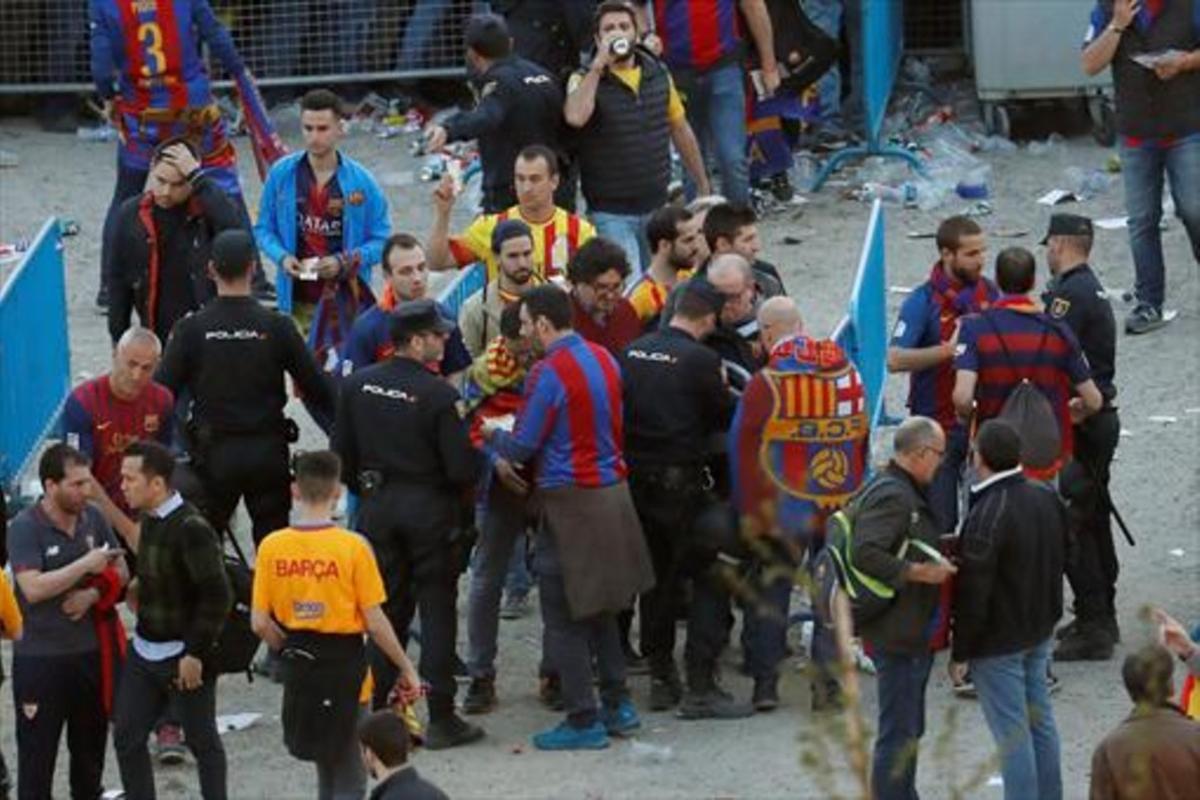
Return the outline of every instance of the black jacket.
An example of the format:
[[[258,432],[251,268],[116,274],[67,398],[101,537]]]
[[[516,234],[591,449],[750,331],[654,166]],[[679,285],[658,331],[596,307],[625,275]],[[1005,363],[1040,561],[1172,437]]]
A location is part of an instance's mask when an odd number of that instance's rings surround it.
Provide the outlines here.
[[[1053,489],[1044,484],[1028,480],[1019,471],[1003,476],[976,492],[959,540],[960,566],[956,578],[953,617],[953,656],[956,661],[1016,653],[1048,639],[1063,610],[1063,581],[1067,542],[1067,510]]]
[[[284,432],[283,410],[288,398],[285,375],[291,375],[308,404],[316,411],[333,415],[333,393],[291,318],[261,306],[255,298],[240,297],[217,297],[200,311],[181,320],[169,341],[155,379],[172,390],[178,398],[184,386],[189,389],[194,401],[191,417],[215,435]]]
[[[439,788],[423,778],[418,774],[415,768],[410,766],[399,771],[375,787],[371,792],[368,800],[449,800],[448,795]]]
[[[498,213],[516,204],[514,186],[514,166],[517,154],[528,145],[541,144],[557,150],[563,124],[562,113],[564,98],[559,81],[541,66],[519,57],[512,56],[496,62],[473,83],[479,101],[475,109],[457,114],[447,121],[445,126],[449,141],[478,139],[483,177],[485,212]]]
[[[469,486],[477,479],[482,465],[479,453],[470,443],[467,426],[457,410],[458,394],[450,384],[410,358],[395,356],[388,360],[353,373],[342,383],[332,447],[342,457],[344,478],[352,491],[361,492],[359,477],[363,471],[378,471],[385,483],[404,484],[431,489],[442,495],[452,495]]]
[[[1125,29],[1111,64],[1116,100],[1117,130],[1121,135],[1142,138],[1179,137],[1188,135],[1200,130],[1200,71],[1182,72],[1168,81],[1160,80],[1153,70],[1144,67],[1133,60],[1136,55],[1155,53],[1171,49],[1187,52],[1200,48],[1200,31],[1197,27],[1194,5],[1200,0],[1167,0],[1158,15],[1144,32],[1136,21]],[[1103,0],[1103,6],[1111,12],[1113,0]]]
[[[727,429],[734,407],[733,396],[721,379],[721,360],[715,351],[701,344],[684,331],[669,327],[648,334],[636,340],[625,349],[621,360],[624,406],[626,456],[634,468],[640,465],[701,465],[706,457],[708,437]]]
[[[871,492],[858,509],[855,521],[855,566],[864,573],[896,589],[895,599],[887,611],[863,625],[859,633],[875,647],[883,652],[916,655],[928,652],[933,620],[939,599],[940,586],[906,582],[901,574],[906,562],[896,556],[906,538],[916,539],[936,548],[940,533],[929,506],[925,492],[903,468],[893,462],[886,469],[886,475],[893,479],[889,484]]]
[[[151,234],[142,218],[143,194],[127,199],[118,209],[114,233],[114,270],[110,280],[109,332],[114,344],[130,325],[132,312],[136,310],[142,325],[151,328],[165,342],[176,322],[188,313],[201,307],[216,294],[214,287],[206,272],[213,238],[221,231],[242,226],[243,222],[235,204],[219,186],[201,173],[192,179],[193,193],[188,202],[170,209],[159,208],[150,201],[148,209],[157,242],[158,262],[155,308],[148,308],[151,285]]]
[[[1117,391],[1114,385],[1116,338],[1116,324],[1112,306],[1100,281],[1088,265],[1084,264],[1053,278],[1048,284],[1042,297],[1048,313],[1052,318],[1065,321],[1076,336],[1087,360],[1093,380],[1107,403],[1115,398]]]

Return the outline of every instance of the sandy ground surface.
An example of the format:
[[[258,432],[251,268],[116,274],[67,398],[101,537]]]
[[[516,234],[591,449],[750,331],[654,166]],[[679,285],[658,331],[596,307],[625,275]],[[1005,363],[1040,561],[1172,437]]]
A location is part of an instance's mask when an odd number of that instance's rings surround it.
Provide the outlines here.
[[[670,715],[646,713],[637,742],[671,749],[661,760],[639,756],[630,742],[618,741],[606,752],[546,755],[532,750],[527,736],[557,721],[534,698],[540,627],[535,615],[501,625],[500,709],[482,720],[489,735],[483,743],[466,749],[417,755],[418,768],[456,797],[586,798],[825,797],[852,791],[841,743],[808,713],[808,686],[791,661],[782,686],[783,708],[772,714],[730,723],[682,722]],[[1200,618],[1200,509],[1197,501],[1200,468],[1200,282],[1181,225],[1172,219],[1164,238],[1169,270],[1169,304],[1181,313],[1171,327],[1147,337],[1120,337],[1117,376],[1124,429],[1113,479],[1113,494],[1139,541],[1135,549],[1119,542],[1122,571],[1118,604],[1125,640],[1108,663],[1059,666],[1063,687],[1055,699],[1067,796],[1085,797],[1091,749],[1128,711],[1119,678],[1120,657],[1146,638],[1136,612],[1145,603],[1162,603],[1186,619]],[[113,145],[80,142],[74,135],[43,134],[23,119],[0,120],[0,148],[18,154],[21,166],[0,171],[0,242],[33,235],[48,214],[78,220],[82,232],[66,244],[73,374],[78,378],[105,370],[109,349],[104,323],[92,306],[97,284],[100,229],[114,177]],[[762,225],[767,258],[778,264],[814,332],[829,332],[844,311],[869,209],[831,187],[812,197],[799,216],[781,214]],[[259,712],[263,718],[251,729],[226,735],[231,796],[239,798],[305,797],[315,794],[315,770],[285,755],[279,724],[280,688],[265,682],[225,677],[220,688],[219,713]],[[941,656],[928,695],[928,734],[923,741],[919,782],[923,797],[1000,797],[1000,788],[987,782],[992,744],[976,704],[952,698]],[[991,240],[992,253],[1011,243],[1033,248],[1051,212],[1034,199],[1061,184],[1066,166],[1100,167],[1108,154],[1083,135],[1042,157],[1022,152],[987,157],[994,167],[992,215],[981,220],[989,232],[1029,231],[1023,238]],[[400,140],[382,141],[361,134],[346,141],[344,149],[376,170],[391,200],[393,227],[425,235],[431,219],[427,186],[411,182],[418,167]],[[956,202],[933,213],[889,207],[887,219],[888,284],[903,288],[923,281],[936,252],[930,239],[907,239],[907,232],[933,232],[940,217],[967,204]],[[1106,286],[1123,289],[1133,283],[1125,232],[1098,232],[1094,263]],[[199,796],[193,766],[158,770],[161,797]],[[1116,187],[1094,200],[1070,208],[1097,217],[1123,216],[1122,194]],[[12,765],[15,758],[11,696],[6,689],[0,702],[0,742]],[[243,183],[253,204],[261,187],[242,139],[240,147]],[[907,382],[895,377],[888,384],[888,409],[900,412]],[[738,695],[748,695],[750,685],[729,666],[727,683]],[[648,678],[631,679],[635,702],[646,702]],[[874,715],[873,678],[863,677],[868,719]],[[111,788],[120,782],[111,754],[105,780]],[[60,760],[58,794],[67,794],[65,758]],[[892,291],[887,299],[892,317],[903,295]],[[306,419],[305,442],[318,444]],[[1151,416],[1175,417],[1175,423],[1152,422]],[[983,780],[959,794],[977,773]],[[803,240],[797,245],[783,244],[785,235]],[[1118,317],[1128,309],[1116,299]]]

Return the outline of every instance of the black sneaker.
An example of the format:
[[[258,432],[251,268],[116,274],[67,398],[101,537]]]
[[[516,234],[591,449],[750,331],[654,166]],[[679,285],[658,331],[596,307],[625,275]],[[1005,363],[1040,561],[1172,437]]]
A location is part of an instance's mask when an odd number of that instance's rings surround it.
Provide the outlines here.
[[[425,747],[431,750],[442,750],[473,743],[483,738],[485,734],[482,728],[467,722],[456,715],[452,714],[444,718],[429,723],[426,733]]]
[[[456,654],[454,658],[454,663],[453,667],[455,680],[462,683],[470,680],[470,674],[467,666],[460,657]]]
[[[1103,618],[1099,623],[1104,631],[1108,634],[1114,645],[1120,643],[1121,639],[1118,621],[1114,615]]]
[[[774,710],[779,706],[778,677],[755,678],[752,699],[754,709],[759,712],[769,712]]]
[[[1057,693],[1061,687],[1061,682],[1058,677],[1051,672],[1049,670],[1046,677],[1047,683],[1047,690],[1049,695],[1053,695]]]
[[[625,651],[626,672],[627,676],[634,676],[647,675],[651,672],[648,660],[632,648]]]
[[[754,708],[751,704],[736,701],[733,696],[717,687],[714,687],[702,692],[690,691],[685,692],[679,704],[676,716],[686,720],[709,719],[739,719],[751,716],[754,712]]]
[[[98,291],[95,300],[95,305],[98,313],[106,314],[109,304],[109,294],[106,286],[102,286]]]
[[[1144,303],[1139,303],[1130,314],[1126,317],[1125,328],[1128,334],[1136,335],[1148,333],[1164,326],[1168,323],[1163,317],[1161,310],[1151,305]]]
[[[649,710],[654,711],[665,711],[675,707],[679,704],[683,693],[678,677],[674,676],[669,678],[652,678],[649,701]]]
[[[1060,641],[1072,635],[1078,625],[1078,620],[1077,618],[1058,628],[1055,633],[1056,639]]]
[[[952,690],[955,696],[962,699],[977,699],[978,695],[969,673],[960,681],[952,684]]]
[[[497,697],[495,687],[495,682],[493,678],[475,678],[470,684],[463,702],[463,713],[470,715],[485,714],[495,709],[497,705]]]
[[[1070,635],[1060,641],[1053,654],[1053,659],[1060,662],[1081,661],[1107,661],[1113,656],[1114,642],[1102,625],[1096,623],[1079,625]]]

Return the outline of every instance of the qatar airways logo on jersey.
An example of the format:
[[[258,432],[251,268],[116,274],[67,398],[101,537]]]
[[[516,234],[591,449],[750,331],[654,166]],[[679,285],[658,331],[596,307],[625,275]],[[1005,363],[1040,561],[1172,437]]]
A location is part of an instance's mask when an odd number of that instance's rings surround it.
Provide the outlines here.
[[[326,579],[340,579],[340,573],[337,562],[333,560],[317,559],[276,559],[274,563],[276,578],[313,578],[319,582]]]
[[[650,352],[638,349],[632,349],[627,352],[627,357],[632,359],[667,364],[673,364],[677,363],[677,358],[667,353],[655,352]]]
[[[205,334],[205,340],[232,341],[240,341],[267,340],[268,336],[266,332],[244,329],[238,329],[236,330],[219,330],[207,331]]]
[[[362,392],[388,399],[397,400],[408,403],[413,404],[417,403],[417,398],[402,390],[396,389],[390,389],[376,385],[367,383],[362,386]]]
[[[308,214],[299,215],[300,228],[306,234],[328,237],[337,237],[342,235],[342,220],[338,217],[325,217]]]

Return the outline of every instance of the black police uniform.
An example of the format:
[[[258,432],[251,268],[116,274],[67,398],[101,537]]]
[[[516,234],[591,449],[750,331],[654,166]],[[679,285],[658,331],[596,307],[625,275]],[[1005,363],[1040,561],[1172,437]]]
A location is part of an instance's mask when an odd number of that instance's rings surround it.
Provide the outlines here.
[[[1084,264],[1059,275],[1049,284],[1043,298],[1049,315],[1066,323],[1076,335],[1090,367],[1092,378],[1104,399],[1103,409],[1074,427],[1074,459],[1060,478],[1060,487],[1070,501],[1071,520],[1078,546],[1076,557],[1070,560],[1067,572],[1075,598],[1075,612],[1081,624],[1099,623],[1114,631],[1116,626],[1114,601],[1118,567],[1111,522],[1109,484],[1111,463],[1119,440],[1120,422],[1114,402],[1117,392],[1114,384],[1116,336],[1116,324],[1113,310],[1102,285],[1088,265]]]
[[[452,116],[445,124],[448,141],[478,139],[483,176],[483,210],[487,213],[499,213],[518,203],[514,186],[514,166],[517,154],[527,145],[542,144],[556,151],[560,135],[564,97],[558,81],[541,66],[516,56],[509,56],[494,63],[484,74],[471,82],[479,103],[473,110]]]
[[[188,426],[189,452],[204,489],[203,511],[216,530],[223,530],[242,497],[253,522],[253,536],[256,543],[272,531],[287,527],[291,505],[288,443],[295,440],[296,426],[282,413],[288,399],[285,374],[290,374],[310,406],[328,414],[333,410],[333,394],[290,317],[265,308],[250,296],[221,296],[176,324],[155,379],[180,396],[183,389],[193,398]]]
[[[416,606],[420,608],[421,634],[420,674],[430,681],[429,710],[432,726],[453,717],[455,690],[456,589],[459,570],[455,554],[455,534],[467,521],[460,519],[461,496],[475,483],[480,471],[479,453],[470,444],[468,429],[457,408],[458,395],[448,383],[414,360],[400,355],[354,373],[344,381],[338,405],[333,448],[342,457],[347,484],[362,497],[356,524],[374,546],[387,590],[386,612],[402,642],[406,638]],[[386,706],[386,696],[397,672],[384,655],[372,647],[370,660],[375,679],[374,707]]]
[[[654,680],[669,683],[678,700],[679,680],[674,659],[676,617],[683,581],[694,580],[685,655],[690,688],[705,692],[724,641],[724,620],[728,613],[729,597],[710,576],[714,552],[697,541],[693,524],[709,500],[710,478],[705,466],[708,437],[727,428],[734,406],[733,397],[722,380],[720,356],[684,331],[669,326],[636,339],[623,353],[622,364],[626,446],[631,491],[653,561],[656,577],[655,587],[641,598],[641,648],[649,662]]]

